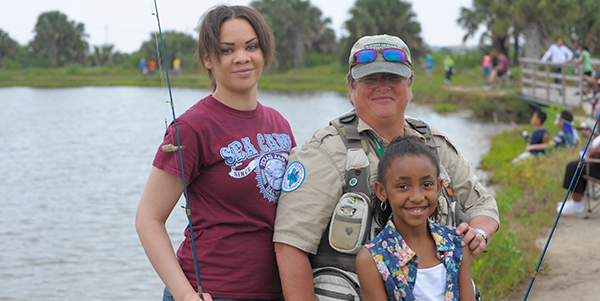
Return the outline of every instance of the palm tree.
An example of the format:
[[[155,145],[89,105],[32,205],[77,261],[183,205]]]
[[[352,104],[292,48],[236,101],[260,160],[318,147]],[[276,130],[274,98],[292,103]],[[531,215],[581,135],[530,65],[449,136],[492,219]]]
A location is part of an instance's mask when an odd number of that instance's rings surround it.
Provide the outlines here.
[[[324,18],[320,9],[312,5],[309,1],[299,0],[255,0],[249,4],[256,8],[263,16],[272,29],[276,43],[276,53],[277,59],[275,63],[275,68],[284,70],[290,68],[295,68],[300,66],[305,59],[307,53],[311,52],[324,53],[331,52],[335,44],[335,34],[329,27],[331,20],[330,18]]]
[[[4,67],[3,66],[3,62],[5,57],[11,59],[18,53],[20,47],[18,43],[14,40],[5,32],[1,29],[0,30],[0,68]]]
[[[514,0],[509,10],[512,17],[512,24],[522,29],[521,32],[526,42],[523,51],[524,57],[539,58],[542,50],[554,42],[554,39],[563,37],[565,44],[569,45],[570,32],[564,28],[569,21],[576,17],[579,9],[575,0],[545,0],[541,1],[519,0]]]
[[[353,44],[361,37],[367,35],[371,35],[386,34],[400,37],[410,48],[413,61],[424,53],[424,45],[421,35],[421,24],[416,20],[416,16],[412,9],[412,4],[401,0],[357,0],[353,7],[349,11],[351,18],[344,23],[344,28],[349,32],[349,36],[344,37],[340,42],[338,53],[343,66],[347,66],[348,55]]]
[[[52,67],[61,67],[73,62],[84,64],[89,48],[88,44],[84,39],[88,37],[85,31],[85,27],[83,23],[76,23],[73,21],[68,21],[66,15],[58,11],[53,11],[40,14],[34,29],[35,35],[34,40],[29,44],[33,49],[34,53],[39,54],[48,59]]]
[[[461,8],[460,18],[456,21],[467,31],[465,39],[473,35],[481,24],[486,26],[486,30],[480,39],[480,45],[487,38],[491,39],[493,48],[508,54],[507,43],[511,34],[516,44],[522,34],[525,41],[524,49],[524,56],[538,58],[543,48],[550,45],[554,38],[571,36],[566,25],[577,16],[578,8],[576,0],[542,0],[538,1],[526,0],[473,0],[473,8]],[[565,38],[565,44],[570,43]]]
[[[465,41],[476,33],[481,25],[484,25],[486,29],[479,38],[480,45],[486,44],[486,40],[491,41],[492,48],[508,55],[508,41],[510,37],[509,32],[511,25],[509,13],[509,8],[513,0],[500,1],[492,0],[473,0],[473,8],[469,8],[461,7],[459,17],[457,22],[461,27],[467,31],[462,41]]]

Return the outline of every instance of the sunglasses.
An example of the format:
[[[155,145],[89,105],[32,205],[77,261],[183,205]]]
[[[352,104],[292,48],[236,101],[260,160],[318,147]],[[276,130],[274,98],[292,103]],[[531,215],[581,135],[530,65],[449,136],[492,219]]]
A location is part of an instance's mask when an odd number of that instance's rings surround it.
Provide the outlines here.
[[[355,65],[371,63],[376,59],[378,53],[381,53],[384,59],[389,62],[397,62],[408,63],[407,55],[404,51],[396,48],[388,48],[380,50],[368,49],[360,50],[354,54],[354,59],[351,67],[354,67]]]

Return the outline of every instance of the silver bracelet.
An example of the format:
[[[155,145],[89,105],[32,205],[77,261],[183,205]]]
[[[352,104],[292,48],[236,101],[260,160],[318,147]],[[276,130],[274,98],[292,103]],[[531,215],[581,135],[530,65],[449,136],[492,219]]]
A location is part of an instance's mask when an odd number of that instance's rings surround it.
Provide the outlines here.
[[[474,228],[474,230],[480,233],[484,239],[485,241],[487,247],[488,242],[488,238],[487,233],[483,230],[478,228]]]

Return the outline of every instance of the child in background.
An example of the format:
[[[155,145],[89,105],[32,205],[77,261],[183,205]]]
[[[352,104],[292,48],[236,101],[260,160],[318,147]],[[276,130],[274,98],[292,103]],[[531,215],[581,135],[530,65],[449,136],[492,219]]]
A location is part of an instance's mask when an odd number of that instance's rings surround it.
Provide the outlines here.
[[[579,143],[579,137],[577,133],[574,129],[572,125],[573,118],[573,114],[568,110],[564,110],[556,116],[555,124],[561,129],[553,139],[554,140],[549,143],[557,148],[563,146],[573,151],[575,151]]]
[[[487,52],[485,52],[482,62],[483,73],[483,77],[486,81],[487,80],[490,74],[492,61],[491,57],[489,56]]]
[[[526,147],[525,152],[521,153],[519,156],[512,160],[512,164],[517,164],[521,160],[522,160],[531,156],[545,153],[545,148],[549,141],[549,133],[543,125],[546,119],[546,114],[539,110],[536,110],[533,114],[531,120],[531,124],[537,128],[533,133]],[[529,134],[525,130],[523,133],[524,138],[527,140],[529,139]]]
[[[428,218],[437,213],[437,202],[442,190],[443,180],[439,178],[439,160],[434,150],[428,147],[417,137],[408,136],[395,138],[382,156],[378,166],[378,180],[375,184],[375,191],[377,195],[375,218],[379,224],[387,220],[384,229],[357,254],[356,267],[361,287],[363,301],[379,300],[475,300],[470,273],[470,259],[468,246],[461,247],[461,237],[456,235],[454,228],[438,225]]]
[[[561,129],[559,131],[553,139],[547,143],[541,143],[533,145],[528,145],[527,150],[544,150],[547,146],[551,146],[556,148],[565,147],[573,151],[575,151],[580,142],[579,136],[572,126],[573,116],[571,112],[567,110],[564,110],[556,116],[555,124]]]
[[[426,52],[425,69],[425,73],[428,83],[431,83],[431,81],[434,65],[433,58],[430,52]]]
[[[451,81],[452,75],[454,72],[455,61],[449,56],[451,55],[446,55],[444,60],[443,61],[444,68],[445,72],[445,83],[447,84],[451,84]]]

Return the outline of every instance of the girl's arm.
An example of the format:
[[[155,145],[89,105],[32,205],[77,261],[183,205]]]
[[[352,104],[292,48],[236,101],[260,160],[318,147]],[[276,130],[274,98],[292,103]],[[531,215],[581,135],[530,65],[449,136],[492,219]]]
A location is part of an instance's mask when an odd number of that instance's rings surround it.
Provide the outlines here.
[[[463,246],[463,257],[459,269],[458,283],[459,287],[459,301],[475,301],[474,289],[471,277],[470,264],[470,252],[468,246]]]
[[[548,143],[539,143],[537,144],[529,144],[527,145],[525,150],[527,151],[534,150],[542,150],[548,147]]]
[[[179,178],[155,167],[152,168],[138,206],[136,214],[136,228],[137,232],[148,258],[159,276],[176,299],[184,301],[200,300],[198,295],[184,274],[177,260],[169,237],[166,230],[165,223],[172,210],[177,203],[183,191],[183,185]]]
[[[364,247],[358,254],[356,258],[356,267],[361,289],[362,301],[388,301],[383,280],[371,255],[370,251]]]

